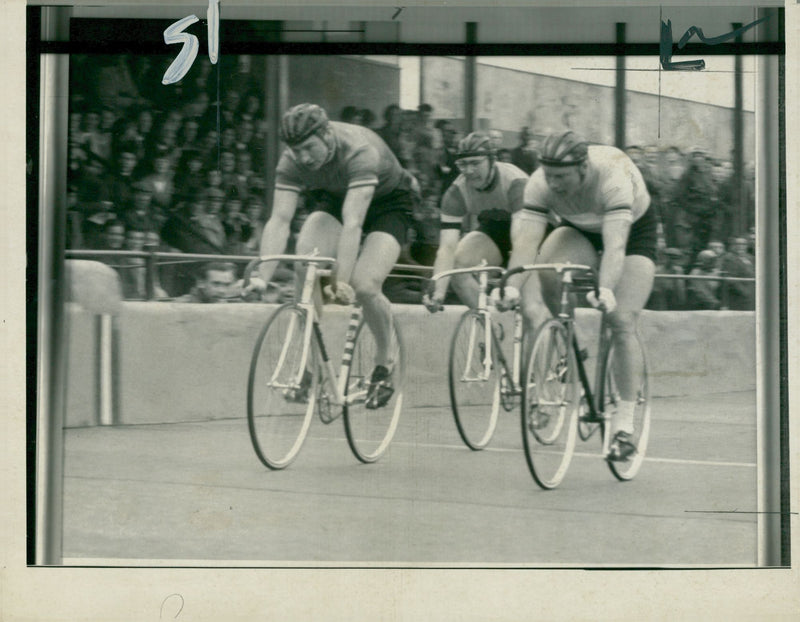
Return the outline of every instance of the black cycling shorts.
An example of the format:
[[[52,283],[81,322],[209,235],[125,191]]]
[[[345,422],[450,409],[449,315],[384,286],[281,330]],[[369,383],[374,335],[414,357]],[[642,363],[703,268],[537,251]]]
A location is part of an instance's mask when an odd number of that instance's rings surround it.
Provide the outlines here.
[[[412,215],[418,199],[413,191],[404,189],[397,189],[384,196],[373,200],[368,209],[362,228],[363,237],[374,231],[384,232],[393,236],[401,246],[405,246],[408,238],[408,232],[413,223]],[[315,190],[304,193],[310,211],[322,211],[331,215],[341,223],[342,217],[343,196],[338,196],[324,190]]]
[[[632,224],[626,247],[626,256],[633,255],[640,255],[648,258],[656,263],[657,233],[657,218],[653,209],[648,209],[639,219]],[[589,241],[598,253],[602,253],[603,247],[602,234],[588,232],[564,220],[559,226],[567,226],[577,230]]]
[[[511,224],[510,220],[505,222],[501,221],[496,221],[484,222],[479,225],[476,230],[488,236],[496,246],[501,254],[503,267],[507,266],[511,251],[511,239],[510,234]]]

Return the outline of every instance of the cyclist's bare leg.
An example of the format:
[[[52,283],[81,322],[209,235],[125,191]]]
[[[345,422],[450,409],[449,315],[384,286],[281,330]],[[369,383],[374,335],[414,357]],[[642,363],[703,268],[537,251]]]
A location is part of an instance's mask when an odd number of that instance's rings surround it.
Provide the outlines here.
[[[536,328],[551,315],[557,315],[559,308],[559,291],[560,275],[550,271],[542,271],[531,275],[526,281],[521,291],[523,320],[526,335],[533,336]],[[589,241],[578,231],[570,227],[558,227],[543,242],[536,260],[536,264],[569,262],[591,266],[595,268],[599,265],[597,253]],[[526,339],[523,361],[529,357],[532,339]]]
[[[334,217],[326,212],[314,211],[307,217],[298,235],[295,252],[299,255],[309,255],[316,249],[319,255],[325,257],[335,257],[338,249],[338,242],[342,227],[341,223]],[[295,279],[296,297],[299,299],[305,276],[305,270],[299,265],[295,271]],[[319,305],[322,301],[314,301]]]
[[[617,309],[607,317],[612,331],[612,341],[617,355],[615,359],[615,377],[621,400],[634,401],[637,396],[637,390],[641,385],[643,371],[636,338],[638,318],[648,299],[652,288],[656,266],[650,259],[639,255],[630,255],[625,257],[622,276],[615,290]]]
[[[394,362],[390,356],[391,338],[391,307],[389,301],[382,292],[383,283],[393,268],[400,254],[401,246],[394,236],[382,231],[372,231],[365,239],[351,278],[351,284],[355,291],[357,301],[362,306],[365,320],[375,338],[377,352],[375,364],[390,368]]]
[[[484,260],[490,265],[499,266],[502,262],[502,256],[499,249],[489,236],[479,231],[472,231],[460,240],[455,253],[454,268],[467,268],[477,266]],[[454,290],[464,304],[472,308],[477,308],[479,293],[479,285],[475,278],[470,274],[454,275],[452,282]]]

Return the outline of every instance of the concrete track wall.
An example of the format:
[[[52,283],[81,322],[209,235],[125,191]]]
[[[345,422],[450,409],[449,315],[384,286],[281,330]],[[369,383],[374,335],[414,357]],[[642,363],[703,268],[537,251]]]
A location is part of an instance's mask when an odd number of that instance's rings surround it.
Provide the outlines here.
[[[218,419],[245,416],[247,375],[254,341],[273,307],[268,305],[234,304],[226,305],[126,302],[117,318],[116,423],[131,424]],[[755,320],[753,312],[644,312],[640,329],[649,351],[653,395],[658,396],[692,395],[753,390],[756,384],[755,349]],[[447,406],[449,402],[446,375],[449,342],[462,308],[456,306],[431,317],[422,307],[398,305],[395,310],[408,347],[409,367],[407,405]],[[68,374],[67,423],[69,427],[92,425],[97,423],[97,355],[95,317],[72,303],[68,309],[70,348]],[[322,322],[331,355],[335,361],[340,357],[346,310],[331,308]],[[598,324],[596,312],[578,310],[578,325],[585,335]],[[508,320],[505,343],[510,346],[511,326]]]

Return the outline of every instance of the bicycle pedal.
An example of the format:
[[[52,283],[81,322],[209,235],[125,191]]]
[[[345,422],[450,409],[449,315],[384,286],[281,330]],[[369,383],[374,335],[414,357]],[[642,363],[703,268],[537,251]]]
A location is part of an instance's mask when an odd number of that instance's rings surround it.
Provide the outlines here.
[[[391,384],[383,381],[381,381],[372,388],[365,404],[366,408],[372,410],[378,409],[386,405],[389,401],[394,393],[394,389]]]
[[[308,403],[309,399],[307,388],[301,387],[293,387],[284,390],[283,395],[285,401],[293,403]]]

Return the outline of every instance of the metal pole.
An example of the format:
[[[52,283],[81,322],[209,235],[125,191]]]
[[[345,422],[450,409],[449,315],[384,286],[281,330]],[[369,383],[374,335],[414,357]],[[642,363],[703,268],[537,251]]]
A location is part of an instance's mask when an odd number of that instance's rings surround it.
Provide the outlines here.
[[[267,191],[265,199],[270,215],[272,208],[273,192],[275,177],[275,172],[280,154],[280,144],[279,132],[280,122],[283,114],[288,107],[289,97],[288,70],[288,57],[271,55],[266,58],[265,79],[266,84],[265,93],[268,126],[268,130],[266,138],[265,177]],[[283,22],[278,22],[276,30],[280,31]],[[276,36],[277,40],[283,39],[279,31]]]
[[[782,487],[788,479],[789,452],[786,431],[782,429],[788,418],[781,399],[781,374],[780,365],[781,307],[785,302],[785,286],[778,278],[781,273],[780,252],[785,257],[786,234],[781,214],[785,217],[785,195],[781,196],[781,136],[785,119],[780,94],[782,61],[777,56],[758,56],[756,74],[758,102],[756,106],[757,222],[756,298],[759,320],[756,324],[758,405],[757,412],[757,495],[758,566],[790,565],[788,489],[782,495]],[[781,33],[778,9],[759,9],[759,18],[771,13],[771,18],[757,27],[758,41],[778,40]]]
[[[743,190],[745,181],[744,168],[744,146],[743,142],[744,128],[743,95],[743,72],[741,55],[737,54],[734,58],[734,90],[733,131],[733,174],[736,181],[733,186],[733,205],[734,219],[733,234],[737,236],[742,235],[747,226],[745,194]],[[732,29],[742,28],[742,23],[732,23]],[[736,43],[743,42],[743,37],[740,33],[736,38]]]
[[[473,132],[476,128],[476,114],[475,105],[477,93],[476,90],[476,57],[473,55],[467,55],[465,61],[464,89],[465,101],[465,119],[466,133]],[[466,44],[476,44],[478,39],[477,32],[478,26],[478,22],[466,22]]]
[[[98,358],[97,378],[98,386],[98,421],[100,425],[109,426],[114,424],[114,384],[113,375],[114,343],[113,316],[109,314],[99,314],[96,319],[97,330]]]
[[[615,99],[615,146],[620,149],[625,149],[626,145],[626,57],[619,50],[616,59],[616,84],[614,93]],[[616,43],[622,47],[626,39],[626,23],[616,23]]]
[[[63,427],[65,415],[66,369],[66,342],[64,260],[66,209],[66,189],[69,56],[47,54],[41,56],[40,85],[40,119],[39,206],[40,242],[39,258],[38,361],[37,457],[36,472],[36,565],[59,565],[62,561],[63,511]],[[70,8],[46,7],[41,9],[42,39],[52,41],[68,39]]]

